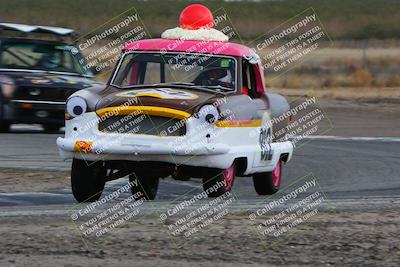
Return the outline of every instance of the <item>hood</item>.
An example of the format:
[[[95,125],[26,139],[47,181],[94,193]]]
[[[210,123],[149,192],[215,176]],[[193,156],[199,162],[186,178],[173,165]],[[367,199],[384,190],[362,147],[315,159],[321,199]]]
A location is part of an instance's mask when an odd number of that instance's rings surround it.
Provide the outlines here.
[[[192,114],[197,111],[198,107],[208,103],[212,103],[216,101],[220,98],[224,98],[224,95],[217,95],[211,92],[206,92],[194,89],[170,88],[171,87],[155,88],[148,88],[128,89],[122,90],[111,87],[104,91],[104,93],[96,106],[96,111],[106,108],[122,106],[148,106],[168,108],[187,112],[187,113]]]
[[[54,74],[46,72],[12,71],[1,71],[0,76],[5,76],[9,78],[13,81],[16,86],[34,86],[66,88],[77,89],[77,90],[87,88],[99,83],[88,77],[79,76],[64,74]]]

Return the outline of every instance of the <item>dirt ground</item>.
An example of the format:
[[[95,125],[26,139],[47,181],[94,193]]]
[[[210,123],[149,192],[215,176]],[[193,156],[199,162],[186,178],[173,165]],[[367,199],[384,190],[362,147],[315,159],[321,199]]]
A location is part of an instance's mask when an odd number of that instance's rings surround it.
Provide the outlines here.
[[[400,224],[400,210],[380,210],[378,211],[346,211],[322,212],[306,223],[297,226],[271,244],[266,240],[260,240],[249,225],[246,215],[228,215],[214,231],[205,232],[201,237],[182,248],[177,248],[155,217],[141,217],[134,223],[126,225],[114,232],[110,233],[97,246],[86,246],[78,231],[67,217],[46,217],[0,218],[0,248],[0,266],[7,266],[93,266],[113,264],[120,266],[282,266],[400,266],[400,238],[398,231]]]
[[[70,176],[69,172],[55,171],[26,170],[22,169],[13,169],[1,168],[0,171],[0,193],[19,192],[28,191],[32,192],[43,191],[49,191],[51,190],[70,187]]]

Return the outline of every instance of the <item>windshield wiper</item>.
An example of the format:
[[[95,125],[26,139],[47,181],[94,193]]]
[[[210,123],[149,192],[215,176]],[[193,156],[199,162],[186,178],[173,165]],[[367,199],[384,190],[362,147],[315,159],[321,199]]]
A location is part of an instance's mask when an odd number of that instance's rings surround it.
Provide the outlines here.
[[[197,85],[191,82],[166,82],[168,83],[163,83],[151,84],[154,86],[168,86],[172,85],[181,86],[186,86],[204,89],[213,89],[218,91],[222,90],[227,91],[234,91],[234,89],[226,87],[219,85]]]
[[[197,87],[208,89],[214,89],[218,91],[224,90],[225,91],[235,91],[233,90],[235,89],[226,87],[219,85],[215,85],[217,86],[199,86]]]
[[[127,89],[139,87],[152,87],[169,86],[178,86],[191,87],[196,85],[194,83],[184,82],[170,82],[168,83],[163,83],[145,84],[141,84],[131,85],[123,87],[121,88]]]
[[[180,85],[191,86],[195,86],[195,84],[191,82],[170,82],[166,83],[159,83],[162,85]]]
[[[173,86],[181,87],[185,87],[202,89],[207,91],[216,92],[214,91],[221,92],[234,91],[234,89],[222,86],[221,85],[211,86],[196,85],[196,84],[188,82],[167,82],[169,83],[165,83],[145,84],[140,84],[127,86],[123,87],[117,86],[119,88],[124,89],[128,89],[144,87],[144,88],[151,87]]]

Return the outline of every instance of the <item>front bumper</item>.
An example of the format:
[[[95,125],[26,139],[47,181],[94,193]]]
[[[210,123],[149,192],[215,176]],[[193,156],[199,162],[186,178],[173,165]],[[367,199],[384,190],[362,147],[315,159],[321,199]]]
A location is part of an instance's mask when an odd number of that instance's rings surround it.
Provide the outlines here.
[[[204,125],[199,123],[199,119],[189,118],[186,122],[187,132],[185,136],[162,136],[139,134],[129,134],[107,133],[98,130],[97,124],[98,116],[93,112],[89,112],[82,116],[66,121],[65,136],[57,138],[57,144],[61,158],[66,159],[78,158],[90,161],[107,161],[118,160],[139,162],[143,161],[164,162],[179,165],[225,169],[229,168],[236,158],[247,158],[247,167],[245,174],[270,171],[274,169],[281,155],[287,153],[289,161],[294,148],[290,142],[271,143],[272,159],[259,165],[260,148],[258,135],[253,136],[255,128],[220,128],[210,125],[204,128]]]
[[[55,124],[64,125],[64,102],[60,101],[47,101],[25,100],[11,100],[8,102],[3,104],[3,119],[11,122],[20,123],[41,123]]]
[[[188,156],[211,155],[226,154],[229,150],[229,146],[224,144],[207,144],[196,147],[189,150],[182,148],[177,148],[163,142],[162,140],[161,142],[145,143],[134,143],[134,142],[122,144],[114,144],[109,147],[103,144],[91,143],[90,153],[98,155],[116,154],[129,155],[133,155],[137,156],[142,155],[167,155]],[[65,152],[67,153],[60,156],[67,155],[65,159],[69,158],[69,153],[79,152],[77,147],[76,144],[80,140],[61,138],[63,137],[58,137],[56,143],[61,152]],[[81,151],[81,154],[85,152]]]

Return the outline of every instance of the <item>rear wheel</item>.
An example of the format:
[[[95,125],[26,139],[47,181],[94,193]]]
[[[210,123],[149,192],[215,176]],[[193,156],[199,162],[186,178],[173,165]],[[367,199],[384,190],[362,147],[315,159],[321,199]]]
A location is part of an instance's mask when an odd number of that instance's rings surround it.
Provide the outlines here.
[[[275,168],[272,172],[260,173],[254,174],[253,177],[254,186],[256,191],[259,195],[270,195],[276,193],[279,189],[281,181],[282,171],[282,162],[283,161],[279,160]]]
[[[106,169],[103,167],[102,162],[91,162],[77,159],[73,159],[71,173],[71,185],[73,194],[75,198],[79,203],[84,202],[93,202],[99,199],[101,195],[105,185],[106,177]]]
[[[136,200],[143,198],[147,200],[154,200],[157,194],[159,182],[159,178],[151,177],[137,176],[133,174],[129,176],[129,180],[131,183],[131,190],[132,194]]]
[[[235,163],[233,163],[229,168],[222,171],[223,172],[219,171],[215,176],[211,177],[203,178],[203,188],[206,193],[207,193],[208,197],[218,197],[222,195],[227,192],[230,192],[233,186],[234,181],[236,173]]]

